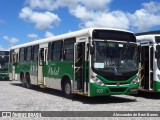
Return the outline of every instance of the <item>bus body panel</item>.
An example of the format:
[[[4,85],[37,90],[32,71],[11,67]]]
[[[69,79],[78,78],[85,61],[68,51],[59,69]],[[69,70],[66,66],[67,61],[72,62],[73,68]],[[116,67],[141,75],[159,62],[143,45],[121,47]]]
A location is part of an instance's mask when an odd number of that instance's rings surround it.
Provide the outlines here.
[[[44,77],[46,77],[46,87],[53,88],[61,90],[62,89],[61,86],[61,81],[64,76],[66,76],[70,78],[71,81],[73,79],[72,75],[73,77],[73,62],[71,61],[55,61],[57,62],[48,61],[48,65],[44,65]]]
[[[31,84],[36,85],[38,85],[38,71],[37,73],[38,69],[38,62],[34,61],[32,61],[29,68],[28,69],[29,75],[30,73]]]
[[[160,92],[160,82],[154,81],[153,84],[154,88],[154,92]]]

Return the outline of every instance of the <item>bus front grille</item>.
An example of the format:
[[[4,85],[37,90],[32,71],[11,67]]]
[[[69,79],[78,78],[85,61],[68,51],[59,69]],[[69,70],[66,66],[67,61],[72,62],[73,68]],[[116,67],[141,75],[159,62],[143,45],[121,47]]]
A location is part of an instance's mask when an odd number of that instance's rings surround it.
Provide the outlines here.
[[[127,80],[131,77],[133,76],[108,76],[106,77],[105,78],[111,81],[123,81]]]
[[[126,88],[110,88],[110,91],[113,92],[125,92]]]

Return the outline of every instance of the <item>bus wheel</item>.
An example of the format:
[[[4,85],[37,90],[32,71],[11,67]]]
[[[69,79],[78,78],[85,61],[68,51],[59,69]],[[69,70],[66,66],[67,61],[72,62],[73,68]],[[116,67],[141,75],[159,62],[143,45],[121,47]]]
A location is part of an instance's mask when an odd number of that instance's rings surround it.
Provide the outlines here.
[[[65,80],[63,85],[63,89],[62,89],[64,94],[66,98],[72,99],[74,96],[71,92],[71,84],[69,80],[67,80],[69,79]]]
[[[32,87],[31,83],[30,82],[30,76],[28,74],[26,77],[26,87],[29,89],[33,88]]]
[[[26,87],[26,81],[24,77],[22,79],[22,86],[25,87]]]

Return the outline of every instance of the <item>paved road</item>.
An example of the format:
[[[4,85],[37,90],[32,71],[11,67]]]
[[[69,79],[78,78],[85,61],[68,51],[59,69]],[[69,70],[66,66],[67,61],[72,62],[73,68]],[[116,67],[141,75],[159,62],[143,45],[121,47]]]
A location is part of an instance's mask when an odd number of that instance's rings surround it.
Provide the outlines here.
[[[137,96],[123,95],[119,95],[107,97],[96,97],[92,98],[80,96],[77,95],[74,99],[70,100],[71,99],[64,98],[62,92],[56,90],[48,89],[44,89],[36,87],[32,89],[27,89],[22,87],[19,81],[0,81],[0,111],[160,111],[160,94],[152,94],[154,93],[135,95]]]

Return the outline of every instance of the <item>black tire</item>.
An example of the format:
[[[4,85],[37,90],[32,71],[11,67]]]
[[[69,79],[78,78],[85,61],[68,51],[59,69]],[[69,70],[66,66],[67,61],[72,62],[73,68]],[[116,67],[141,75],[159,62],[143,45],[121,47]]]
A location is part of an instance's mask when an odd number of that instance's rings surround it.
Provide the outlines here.
[[[26,87],[26,81],[24,77],[22,79],[22,87]]]
[[[69,79],[66,79],[64,82],[63,87],[62,85],[62,90],[65,97],[71,99],[74,97],[74,94],[71,93],[71,84]]]
[[[32,86],[30,80],[30,76],[28,74],[26,77],[26,86],[29,90],[30,89],[34,86]]]

